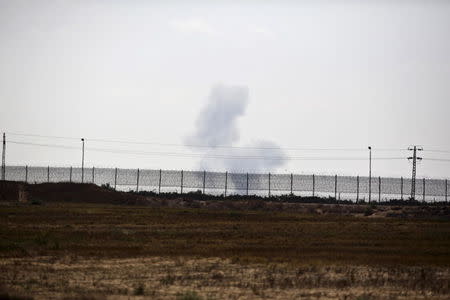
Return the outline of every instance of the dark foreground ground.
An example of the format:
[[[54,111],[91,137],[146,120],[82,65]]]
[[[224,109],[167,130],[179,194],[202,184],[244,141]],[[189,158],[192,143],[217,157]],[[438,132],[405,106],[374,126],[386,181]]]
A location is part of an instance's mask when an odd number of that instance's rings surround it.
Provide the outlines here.
[[[109,204],[99,193],[97,201],[92,201],[93,197],[82,198],[75,190],[69,202],[66,191],[53,191],[48,199],[43,193],[37,201],[30,196],[22,203],[4,200],[0,205],[0,299],[14,296],[41,299],[55,298],[64,299],[339,299],[448,299],[450,295],[450,226],[448,207],[385,206],[287,203],[282,205],[248,201],[230,203],[204,200],[139,198],[144,203],[116,202]]]

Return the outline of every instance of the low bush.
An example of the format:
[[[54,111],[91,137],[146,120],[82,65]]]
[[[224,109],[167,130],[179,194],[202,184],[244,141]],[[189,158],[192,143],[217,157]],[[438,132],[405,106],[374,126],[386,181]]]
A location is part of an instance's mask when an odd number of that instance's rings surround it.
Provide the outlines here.
[[[187,291],[187,292],[180,294],[177,295],[177,300],[200,300],[204,299],[200,296],[194,291]]]

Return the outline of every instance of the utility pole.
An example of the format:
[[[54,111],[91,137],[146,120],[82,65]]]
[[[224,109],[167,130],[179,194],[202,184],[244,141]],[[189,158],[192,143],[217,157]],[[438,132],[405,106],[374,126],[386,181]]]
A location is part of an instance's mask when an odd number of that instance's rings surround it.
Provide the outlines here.
[[[82,179],[81,177],[82,184],[84,181],[84,153],[85,139],[83,138],[81,138],[82,144],[82,160],[81,175]]]
[[[6,177],[5,175],[6,173],[6,164],[5,160],[6,152],[6,137],[4,132],[3,135],[3,140],[2,157],[1,175],[1,180],[3,180],[4,181]]]
[[[371,201],[371,168],[372,154],[372,150],[371,146],[368,147],[369,153],[369,204]]]
[[[417,160],[422,160],[422,158],[421,157],[417,157],[417,151],[421,151],[424,149],[421,147],[416,146],[412,147],[409,147],[408,149],[409,151],[413,151],[413,155],[412,157],[408,157],[408,160],[412,160],[412,174],[411,189],[411,193],[410,200],[415,200],[416,177],[416,168]]]

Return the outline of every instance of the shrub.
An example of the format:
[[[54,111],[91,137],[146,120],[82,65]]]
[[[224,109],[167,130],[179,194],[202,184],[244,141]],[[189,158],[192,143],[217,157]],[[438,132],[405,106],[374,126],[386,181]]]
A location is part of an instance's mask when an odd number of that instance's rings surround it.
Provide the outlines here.
[[[204,299],[200,296],[194,291],[188,291],[182,294],[178,294],[177,296],[177,300],[200,300]]]
[[[31,204],[34,205],[40,205],[42,204],[42,200],[38,198],[34,198],[31,200]]]
[[[104,184],[102,184],[101,187],[108,190],[114,190],[114,188],[108,183]]]
[[[369,216],[373,214],[374,212],[372,207],[370,206],[369,206],[365,209],[364,216]]]
[[[165,277],[160,280],[160,283],[164,285],[172,285],[175,281],[175,277],[173,275],[169,274],[168,273]]]
[[[136,287],[135,287],[134,291],[134,295],[144,295],[145,289],[143,284],[141,283]]]
[[[371,300],[376,298],[371,295],[372,294],[367,294],[365,293],[356,298],[356,300]]]

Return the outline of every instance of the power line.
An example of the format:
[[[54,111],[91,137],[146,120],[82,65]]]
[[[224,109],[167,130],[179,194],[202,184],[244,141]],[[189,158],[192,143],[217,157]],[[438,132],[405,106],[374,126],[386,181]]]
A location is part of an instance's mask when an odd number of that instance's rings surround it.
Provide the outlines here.
[[[9,135],[20,136],[25,136],[32,137],[45,138],[62,139],[73,140],[77,140],[81,139],[77,137],[57,136],[41,135],[36,134],[20,133],[7,132],[5,133]]]
[[[47,147],[56,148],[69,149],[78,150],[81,148],[73,146],[69,146],[53,144],[32,143],[28,142],[12,141],[8,141],[8,143],[12,144],[27,145],[36,146]]]
[[[115,149],[86,147],[86,150],[100,152],[134,155],[151,155],[162,156],[203,158],[226,159],[249,159],[272,160],[314,160],[318,161],[322,160],[349,161],[367,160],[367,157],[308,157],[286,156],[250,156],[210,154],[194,153],[165,152],[156,152],[134,151]],[[23,145],[56,148],[75,150],[79,151],[79,147],[70,146],[55,144],[50,144],[34,143],[14,141],[9,141],[9,143]],[[380,157],[372,159],[379,160],[400,160],[404,158],[400,157]]]
[[[424,158],[421,160],[432,161],[439,161],[446,162],[450,162],[450,159],[433,158]]]
[[[365,147],[363,148],[355,148],[311,147],[287,147],[283,148],[279,147],[265,147],[243,146],[215,145],[184,144],[168,143],[163,143],[143,141],[130,141],[110,139],[96,138],[86,138],[86,140],[93,142],[109,143],[124,144],[147,145],[161,146],[178,147],[205,148],[213,149],[217,148],[232,149],[242,149],[265,150],[282,150],[305,151],[367,151]],[[18,136],[23,136],[43,138],[56,139],[79,140],[80,138],[75,137],[42,135],[22,133],[16,133],[8,132],[7,134]],[[379,151],[407,151],[407,148],[374,148],[374,150]]]
[[[279,160],[283,159],[296,160],[365,160],[365,158],[359,157],[356,158],[352,157],[302,157],[289,156],[285,157],[257,156],[240,156],[213,154],[197,153],[184,153],[162,152],[142,152],[122,150],[102,148],[90,148],[86,148],[91,151],[124,154],[169,156],[188,157],[197,158],[195,157],[226,159],[256,159]],[[366,149],[354,148],[307,148],[291,147],[287,148],[271,147],[232,146],[219,146],[197,145],[187,145],[168,143],[163,143],[119,140],[101,139],[94,138],[88,140],[96,142],[109,143],[139,145],[155,145],[160,146],[183,147],[214,149],[243,149],[266,150],[286,150],[309,151],[367,151]],[[33,134],[25,133],[18,133],[8,132],[7,134],[18,136],[32,137],[52,139],[79,141],[78,137],[58,136]],[[8,141],[9,143],[66,149],[70,149],[79,150],[79,147],[52,144],[34,143],[15,141]],[[390,152],[399,151],[408,151],[408,149],[396,148],[376,148],[373,150]],[[424,158],[428,161],[432,161],[449,162],[449,159],[441,158]],[[450,150],[425,150],[426,152],[435,153],[450,153]],[[401,157],[382,157],[380,158],[374,158],[374,160],[397,160]]]
[[[422,150],[425,152],[440,153],[446,153],[450,154],[450,150]]]

